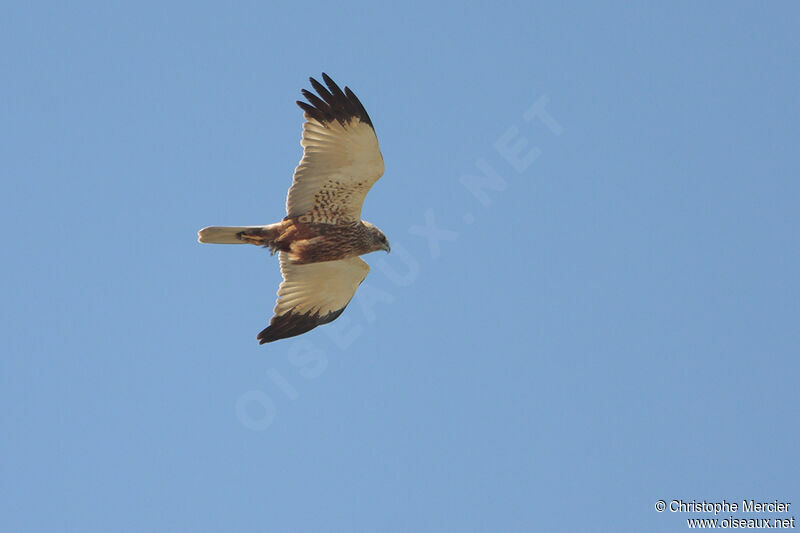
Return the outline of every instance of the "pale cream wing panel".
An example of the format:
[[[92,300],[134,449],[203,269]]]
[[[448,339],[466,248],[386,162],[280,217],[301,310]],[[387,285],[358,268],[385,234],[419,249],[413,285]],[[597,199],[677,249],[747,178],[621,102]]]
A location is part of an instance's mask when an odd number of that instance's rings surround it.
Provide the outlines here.
[[[360,220],[363,202],[368,191],[384,172],[384,163],[373,127],[355,117],[343,124],[337,121],[322,124],[312,117],[304,123],[301,144],[304,149],[304,154],[294,174],[293,183],[287,198],[287,215],[293,217],[309,214],[312,221],[334,223]]]

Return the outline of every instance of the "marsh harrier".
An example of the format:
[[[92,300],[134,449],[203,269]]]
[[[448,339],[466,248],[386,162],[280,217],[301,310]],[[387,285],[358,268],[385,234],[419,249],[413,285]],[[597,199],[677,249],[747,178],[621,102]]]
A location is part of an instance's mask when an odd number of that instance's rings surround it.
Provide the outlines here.
[[[384,164],[372,122],[357,96],[346,86],[343,92],[330,77],[322,73],[326,87],[311,77],[309,81],[319,96],[303,88],[302,93],[308,102],[296,102],[305,111],[302,137],[303,157],[294,172],[286,203],[286,217],[280,222],[264,226],[224,227],[206,227],[198,232],[199,243],[250,244],[267,247],[274,253],[278,252],[282,280],[277,293],[277,302],[269,326],[257,335],[260,344],[298,335],[336,319],[344,310],[370,269],[359,256],[374,251],[391,249],[386,236],[371,223],[361,220],[362,205],[368,191],[384,172]]]

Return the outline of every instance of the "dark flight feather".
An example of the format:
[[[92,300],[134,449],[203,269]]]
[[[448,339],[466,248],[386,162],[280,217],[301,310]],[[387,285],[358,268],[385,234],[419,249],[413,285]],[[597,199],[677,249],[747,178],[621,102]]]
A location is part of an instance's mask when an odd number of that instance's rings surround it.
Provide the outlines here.
[[[312,86],[317,92],[318,96],[305,89],[301,91],[303,95],[311,104],[297,100],[297,105],[310,117],[321,123],[329,123],[335,121],[345,124],[355,118],[373,127],[371,120],[364,107],[354,93],[346,86],[343,92],[338,86],[327,74],[323,73],[322,76],[327,88],[313,78],[309,78]]]
[[[347,306],[347,305],[338,310],[330,312],[322,316],[317,313],[298,314],[289,312],[283,315],[273,317],[268,327],[261,331],[257,337],[259,344],[263,344],[277,340],[296,336],[307,332],[320,325],[331,322],[340,316]]]

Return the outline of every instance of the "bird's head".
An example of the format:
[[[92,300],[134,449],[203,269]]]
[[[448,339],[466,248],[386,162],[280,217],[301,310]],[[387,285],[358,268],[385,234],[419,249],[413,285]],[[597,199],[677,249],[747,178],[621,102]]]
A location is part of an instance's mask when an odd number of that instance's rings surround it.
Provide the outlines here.
[[[390,253],[390,245],[384,233],[371,223],[364,221],[363,223],[367,229],[370,237],[371,247],[371,251],[376,251],[383,250]]]

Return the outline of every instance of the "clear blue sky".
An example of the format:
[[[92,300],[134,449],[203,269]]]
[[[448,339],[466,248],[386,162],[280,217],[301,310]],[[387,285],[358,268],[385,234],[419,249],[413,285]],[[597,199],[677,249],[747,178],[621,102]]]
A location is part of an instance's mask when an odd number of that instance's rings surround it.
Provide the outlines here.
[[[651,7],[626,3],[381,3],[12,2],[0,8],[0,170],[0,215],[3,225],[0,530],[9,532],[274,531],[300,532],[511,531],[683,531],[685,515],[655,512],[655,500],[779,499],[799,506],[800,192],[799,19],[794,3],[680,2]],[[199,245],[196,230],[210,224],[263,224],[281,219],[291,174],[301,154],[299,91],[323,71],[356,91],[374,120],[387,170],[367,198],[363,215],[387,233],[394,252],[365,256],[373,270],[341,319],[299,338],[259,347],[255,337],[269,320],[279,279],[277,259],[257,247]]]

